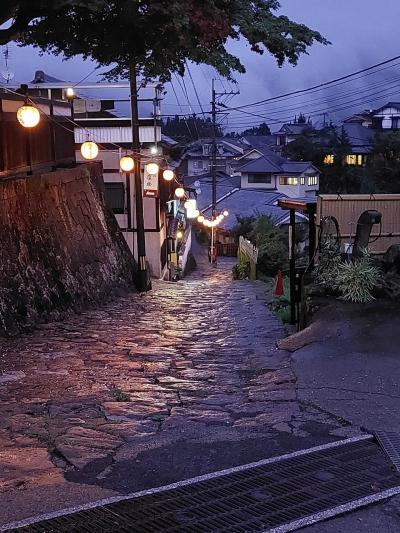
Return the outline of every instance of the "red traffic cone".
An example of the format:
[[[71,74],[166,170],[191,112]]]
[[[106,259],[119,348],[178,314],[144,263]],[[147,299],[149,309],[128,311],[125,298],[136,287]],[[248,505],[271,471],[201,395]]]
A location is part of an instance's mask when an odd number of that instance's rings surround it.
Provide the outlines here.
[[[283,280],[281,271],[278,271],[276,287],[274,292],[275,296],[283,296],[284,294]]]

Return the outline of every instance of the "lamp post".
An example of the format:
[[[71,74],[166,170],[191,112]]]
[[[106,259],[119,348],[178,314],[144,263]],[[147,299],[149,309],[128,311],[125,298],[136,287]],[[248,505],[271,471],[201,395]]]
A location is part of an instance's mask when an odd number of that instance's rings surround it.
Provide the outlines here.
[[[134,159],[129,156],[125,156],[120,159],[120,167],[123,172],[125,172],[126,194],[126,199],[127,221],[127,231],[130,231],[132,228],[131,205],[131,191],[130,182],[131,178],[130,177],[131,173],[135,166]]]
[[[137,70],[135,66],[132,66],[130,72],[131,113],[132,135],[132,149],[136,159],[134,171],[136,210],[136,230],[138,258],[138,272],[136,286],[139,292],[145,292],[151,289],[151,282],[147,271],[145,233],[142,189],[141,170],[140,144],[139,133],[138,101],[137,92],[138,93],[136,75],[137,77]]]

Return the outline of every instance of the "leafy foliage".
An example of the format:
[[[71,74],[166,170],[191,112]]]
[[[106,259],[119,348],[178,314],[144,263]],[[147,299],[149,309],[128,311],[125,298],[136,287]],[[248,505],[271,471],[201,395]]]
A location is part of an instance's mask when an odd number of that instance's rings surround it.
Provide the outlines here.
[[[249,278],[250,274],[250,265],[249,261],[246,261],[242,259],[240,259],[238,263],[235,264],[232,268],[232,276],[234,280],[243,280]]]
[[[373,300],[372,291],[380,282],[381,274],[378,268],[374,266],[368,253],[366,251],[362,257],[356,259],[352,262],[348,261],[339,264],[337,270],[337,285],[341,293],[344,300],[363,303]]]
[[[400,193],[400,131],[383,132],[377,133],[374,140],[372,153],[373,159],[368,170],[369,177],[374,186],[374,192],[389,193]]]
[[[77,55],[97,60],[101,66],[110,66],[109,76],[113,78],[127,77],[133,65],[138,66],[148,79],[160,76],[162,80],[169,80],[172,72],[184,73],[187,60],[212,65],[224,76],[231,77],[234,72],[246,72],[238,57],[226,51],[227,40],[244,38],[255,53],[262,54],[267,50],[281,67],[285,61],[295,65],[302,54],[315,42],[327,44],[327,40],[318,32],[276,13],[280,6],[277,0],[181,0],[2,0],[0,7],[0,23],[7,23],[7,29],[0,30],[0,45],[12,40],[17,40],[23,45],[31,44],[54,54],[63,53],[67,58]]]
[[[362,257],[351,260],[341,261],[340,250],[334,241],[327,241],[321,253],[321,260],[315,272],[315,280],[330,292],[341,294],[341,298],[347,301],[365,303],[373,300],[372,291],[381,284],[382,274],[380,270],[374,264],[367,250],[364,251]]]
[[[259,126],[254,126],[239,133],[237,132],[230,132],[226,134],[226,137],[235,138],[239,138],[247,136],[265,136],[270,134],[271,132],[269,127],[267,123],[263,122],[258,125]]]
[[[178,115],[172,118],[168,117],[166,121],[164,121],[163,128],[163,133],[182,143],[187,143],[196,139],[201,138],[212,137],[214,129],[210,118],[205,119],[201,117],[194,117],[180,118]],[[220,125],[217,125],[216,132],[217,137],[222,137],[223,133]]]
[[[253,229],[250,233],[249,238],[258,248],[259,252],[258,261],[258,269],[262,272],[268,275],[273,275],[277,274],[278,270],[284,270],[287,266],[287,259],[288,255],[287,248],[287,240],[282,229],[274,224],[270,217],[263,215],[256,219]]]

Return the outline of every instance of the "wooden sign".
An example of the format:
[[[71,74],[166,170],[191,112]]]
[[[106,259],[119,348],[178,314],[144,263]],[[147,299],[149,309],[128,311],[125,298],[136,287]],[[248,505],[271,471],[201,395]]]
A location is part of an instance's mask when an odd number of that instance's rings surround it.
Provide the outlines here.
[[[158,197],[158,174],[152,175],[154,174],[148,174],[146,170],[144,172],[144,179],[143,196],[146,197],[154,198]]]

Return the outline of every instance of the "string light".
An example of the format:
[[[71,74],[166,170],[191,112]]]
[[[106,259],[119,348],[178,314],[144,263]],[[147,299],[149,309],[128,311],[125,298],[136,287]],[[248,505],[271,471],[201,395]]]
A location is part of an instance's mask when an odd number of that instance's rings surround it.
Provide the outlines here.
[[[40,120],[40,113],[38,109],[34,106],[26,104],[17,110],[17,119],[22,126],[26,128],[34,128],[39,124]]]
[[[120,168],[125,172],[130,172],[134,169],[135,163],[134,165],[134,160],[132,157],[128,156],[125,156],[120,159]]]
[[[168,169],[165,169],[163,173],[163,177],[165,181],[172,181],[174,178],[174,172],[172,170]]]
[[[158,174],[159,170],[159,165],[156,163],[148,163],[146,166],[146,170],[149,175],[154,175]]]
[[[92,160],[97,158],[99,151],[98,145],[95,142],[91,141],[85,141],[81,146],[81,154],[83,158],[87,160]]]
[[[205,221],[205,217],[203,215],[199,215],[197,219],[197,220],[199,223],[203,223]]]
[[[222,214],[225,216],[223,217],[227,217],[229,215],[229,211],[228,210],[224,210]]]
[[[185,196],[185,192],[184,188],[180,187],[176,188],[174,193],[176,197],[180,199],[184,197]]]

